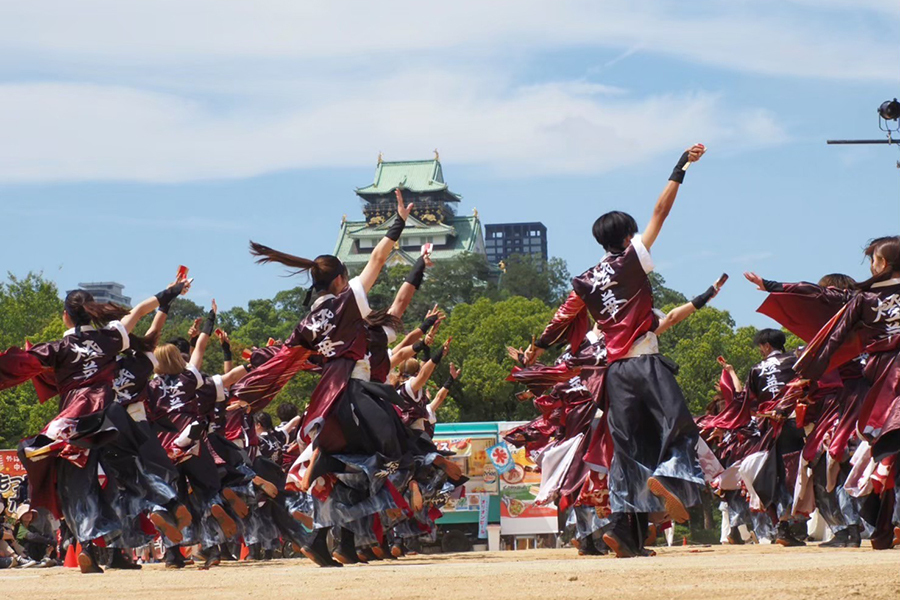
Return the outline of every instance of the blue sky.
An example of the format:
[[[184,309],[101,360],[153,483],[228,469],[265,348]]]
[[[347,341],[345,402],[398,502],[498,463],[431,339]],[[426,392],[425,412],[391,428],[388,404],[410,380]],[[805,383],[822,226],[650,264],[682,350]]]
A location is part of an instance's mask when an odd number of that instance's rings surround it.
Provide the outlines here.
[[[658,268],[673,288],[697,294],[725,270],[733,278],[714,304],[731,311],[738,323],[764,325],[768,320],[753,312],[763,297],[739,276],[749,267],[774,280],[816,279],[827,271],[866,275],[860,248],[872,236],[898,233],[900,222],[898,147],[827,147],[826,138],[879,138],[875,108],[900,93],[900,5],[890,0],[598,1],[386,2],[201,1],[5,3],[0,30],[0,217],[4,240],[0,268],[19,274],[40,270],[65,290],[84,280],[120,280],[135,299],[150,295],[170,281],[180,263],[192,267],[194,301],[229,307],[295,285],[276,268],[254,266],[245,248],[250,238],[305,256],[333,251],[341,216],[359,217],[361,207],[352,189],[370,183],[379,150],[389,160],[428,158],[438,147],[450,188],[464,196],[461,213],[477,208],[484,222],[543,221],[549,228],[550,254],[566,259],[573,274],[592,265],[602,254],[590,236],[590,222],[603,211],[622,208],[644,223],[681,149],[697,141],[708,145],[708,154],[690,173],[654,252]]]

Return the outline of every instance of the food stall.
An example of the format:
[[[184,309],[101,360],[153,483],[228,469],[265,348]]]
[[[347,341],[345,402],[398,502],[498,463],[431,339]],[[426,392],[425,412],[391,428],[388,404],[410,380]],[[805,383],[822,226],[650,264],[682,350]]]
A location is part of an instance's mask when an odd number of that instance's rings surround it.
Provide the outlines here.
[[[499,528],[499,533],[507,547],[532,547],[526,540],[534,540],[535,536],[554,535],[557,531],[557,514],[555,506],[534,506],[540,483],[540,473],[525,451],[506,445],[502,436],[522,422],[480,422],[476,423],[438,423],[434,439],[440,449],[456,452],[454,459],[469,479],[459,498],[451,500],[442,511],[444,516],[436,522],[440,528],[439,539],[443,551],[462,551],[474,548],[487,549],[487,530]],[[521,545],[516,541],[521,537],[525,543]]]

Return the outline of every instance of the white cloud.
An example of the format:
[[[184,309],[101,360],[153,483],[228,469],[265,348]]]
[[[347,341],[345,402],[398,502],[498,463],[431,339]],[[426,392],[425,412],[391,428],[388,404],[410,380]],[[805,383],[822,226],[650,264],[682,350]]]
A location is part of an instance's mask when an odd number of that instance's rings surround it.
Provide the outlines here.
[[[456,163],[477,164],[518,176],[554,173],[600,173],[702,140],[713,148],[718,144],[741,148],[783,142],[785,135],[771,117],[757,110],[727,110],[720,96],[703,93],[635,97],[622,91],[553,83],[508,89],[499,83],[478,84],[476,76],[463,73],[408,73],[384,80],[367,81],[364,95],[354,83],[333,87],[328,95],[311,96],[295,109],[269,113],[250,110],[221,111],[208,104],[176,96],[117,87],[76,84],[25,84],[0,86],[0,126],[6,142],[0,147],[0,181],[121,179],[143,181],[180,181],[193,179],[245,177],[283,169],[370,164],[376,152],[382,149],[390,160],[426,155],[435,145]],[[403,81],[425,81],[419,88],[403,87]]]
[[[850,0],[827,0],[820,11],[809,0],[733,2],[662,0],[602,1],[468,0],[439,4],[407,1],[373,2],[190,0],[133,1],[87,0],[76,3],[53,0],[41,3],[7,3],[0,28],[0,108],[0,181],[97,180],[172,181],[246,177],[283,169],[370,164],[379,149],[390,159],[421,156],[436,146],[455,161],[523,174],[596,173],[635,163],[698,140],[730,151],[784,142],[788,136],[774,115],[716,91],[661,90],[639,94],[594,80],[607,67],[640,51],[641,57],[661,55],[735,71],[853,81],[892,81],[900,56],[893,32],[879,29],[894,9],[872,0],[857,8]],[[574,49],[598,59],[590,78],[537,75],[523,81],[535,56]],[[836,18],[853,11],[854,20]],[[623,52],[611,59],[604,50]]]
[[[897,28],[884,19],[900,13],[892,1],[827,0],[821,8],[813,0],[738,2],[697,0],[686,7],[683,1],[663,0],[600,1],[596,0],[490,0],[459,0],[449,3],[425,3],[415,0],[349,2],[277,0],[168,0],[156,1],[84,0],[77,2],[54,0],[40,3],[6,3],[0,30],[0,46],[11,56],[54,61],[60,66],[88,65],[146,67],[158,65],[185,67],[210,61],[259,59],[305,61],[336,59],[377,60],[403,53],[445,54],[471,57],[513,57],[536,51],[561,48],[634,48],[734,70],[770,74],[857,80],[894,81],[900,52],[895,43]]]

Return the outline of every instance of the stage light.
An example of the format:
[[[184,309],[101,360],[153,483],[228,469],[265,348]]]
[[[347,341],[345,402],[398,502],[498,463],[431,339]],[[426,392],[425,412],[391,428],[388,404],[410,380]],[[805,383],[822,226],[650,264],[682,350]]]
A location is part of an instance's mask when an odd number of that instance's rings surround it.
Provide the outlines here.
[[[886,101],[881,104],[878,110],[879,116],[885,120],[897,120],[900,116],[900,102],[896,98],[890,101]]]

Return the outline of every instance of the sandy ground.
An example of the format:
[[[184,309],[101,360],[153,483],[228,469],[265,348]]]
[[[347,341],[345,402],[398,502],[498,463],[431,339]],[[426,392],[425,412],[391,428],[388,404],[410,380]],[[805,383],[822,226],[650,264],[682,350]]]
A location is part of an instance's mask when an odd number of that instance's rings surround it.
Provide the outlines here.
[[[145,566],[141,572],[110,571],[103,575],[85,576],[73,569],[21,570],[0,571],[0,597],[12,600],[124,598],[128,599],[241,598],[368,599],[417,598],[432,600],[503,599],[530,600],[597,598],[710,598],[762,600],[772,598],[887,598],[900,599],[900,551],[833,550],[810,547],[787,549],[775,546],[715,547],[663,547],[656,558],[620,560],[604,557],[578,558],[570,549],[407,557],[398,561],[320,570],[304,559],[278,560],[262,563],[226,563],[205,573],[192,566],[180,571],[167,571],[159,565]]]

